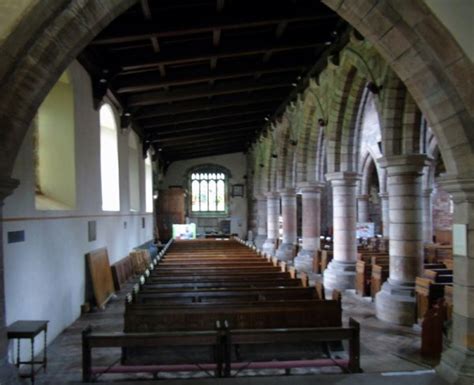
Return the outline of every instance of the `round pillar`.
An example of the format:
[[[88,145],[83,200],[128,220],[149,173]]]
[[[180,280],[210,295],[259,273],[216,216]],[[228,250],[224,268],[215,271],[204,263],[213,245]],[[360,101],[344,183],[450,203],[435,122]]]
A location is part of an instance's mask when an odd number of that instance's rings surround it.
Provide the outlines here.
[[[389,277],[376,297],[376,314],[379,319],[390,322],[403,325],[412,325],[415,321],[415,298],[414,293],[416,276],[421,274],[423,265],[422,204],[421,178],[423,169],[427,161],[427,156],[419,154],[386,157],[381,159],[381,166],[387,169],[388,181],[390,232],[389,254],[390,258]]]
[[[358,195],[357,198],[357,222],[362,223],[370,222],[369,221],[369,195]]]
[[[263,251],[268,254],[273,255],[275,254],[277,241],[278,237],[279,227],[279,205],[280,207],[279,199],[279,194],[275,192],[270,192],[266,194],[267,210],[267,237],[262,247]]]
[[[324,273],[324,285],[327,290],[331,291],[335,289],[342,291],[355,288],[355,267],[357,255],[356,228],[356,186],[360,176],[354,172],[338,172],[334,173],[326,174],[326,179],[330,181],[332,186],[333,200],[333,245],[333,259]]]
[[[296,190],[293,188],[288,188],[280,191],[282,207],[282,217],[283,237],[282,244],[280,244],[276,253],[276,257],[281,260],[291,260],[294,258],[297,245],[297,211]]]
[[[463,178],[442,177],[437,180],[443,187],[447,191],[452,195],[454,203],[453,230],[453,254],[454,258],[453,287],[454,292],[452,321],[448,348],[443,352],[440,363],[436,370],[452,384],[469,385],[474,384],[474,257],[474,175],[470,175]]]
[[[305,183],[299,185],[300,190],[302,197],[302,248],[295,259],[295,266],[298,271],[312,272],[313,264],[313,258],[315,254],[320,247],[321,209],[321,191],[325,184],[317,183]]]
[[[423,209],[422,207],[423,217],[423,241],[426,243],[433,243],[433,226],[432,203],[432,189],[424,189],[422,195],[422,201]]]
[[[267,200],[265,196],[257,196],[257,234],[254,240],[254,242],[257,248],[261,249],[264,243],[267,238]]]
[[[380,193],[379,196],[381,200],[381,210],[382,218],[383,236],[386,240],[390,238],[390,228],[389,207],[389,200],[388,193]]]

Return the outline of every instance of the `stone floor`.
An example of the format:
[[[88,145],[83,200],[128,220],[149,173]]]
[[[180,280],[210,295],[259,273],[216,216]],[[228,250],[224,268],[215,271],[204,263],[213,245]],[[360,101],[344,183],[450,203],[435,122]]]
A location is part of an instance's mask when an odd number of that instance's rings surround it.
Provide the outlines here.
[[[419,353],[420,341],[420,332],[414,328],[397,326],[385,323],[375,318],[374,304],[368,299],[363,299],[348,290],[343,297],[343,315],[345,323],[351,316],[361,323],[361,366],[364,373],[360,375],[340,375],[339,368],[326,368],[315,370],[294,371],[292,375],[286,377],[282,371],[275,371],[240,373],[245,376],[232,379],[206,379],[206,373],[183,374],[180,379],[176,374],[162,377],[161,384],[234,384],[293,384],[382,384],[386,385],[399,384],[445,384],[433,372],[433,367],[438,363],[421,358]],[[106,310],[89,313],[82,316],[55,339],[48,349],[48,373],[39,373],[36,384],[76,384],[81,382],[81,330],[90,324],[94,331],[121,331],[123,326],[124,291],[108,305]],[[141,380],[137,384],[152,384],[151,375],[127,375],[127,380]],[[100,358],[111,364],[120,357],[119,351],[104,352]],[[114,375],[109,375],[98,380],[104,384],[120,380],[120,384],[126,385],[132,383]],[[197,380],[187,380],[182,377],[192,377]],[[24,384],[29,384],[29,380],[23,380]],[[167,381],[170,377],[176,379]]]

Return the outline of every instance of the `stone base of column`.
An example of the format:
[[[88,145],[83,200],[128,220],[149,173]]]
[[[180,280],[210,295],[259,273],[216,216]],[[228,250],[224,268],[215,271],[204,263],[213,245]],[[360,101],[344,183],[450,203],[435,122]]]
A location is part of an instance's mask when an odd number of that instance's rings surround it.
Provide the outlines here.
[[[276,252],[276,257],[280,260],[287,261],[291,261],[294,259],[296,250],[296,245],[289,243],[282,243],[278,248]]]
[[[323,280],[326,291],[328,293],[335,289],[342,292],[348,289],[355,289],[356,266],[356,262],[343,262],[334,260],[329,263],[327,268],[323,274]]]
[[[294,260],[294,267],[295,267],[297,271],[301,271],[309,273],[312,273],[313,269],[313,259],[315,252],[314,250],[306,250],[302,249],[304,250],[300,250],[298,254]]]
[[[0,383],[2,384],[15,385],[19,385],[23,383],[20,380],[17,368],[12,364],[11,364],[5,359],[0,362]]]
[[[265,234],[259,234],[255,237],[254,242],[255,246],[259,249],[263,249],[262,248],[267,238],[267,235]]]
[[[276,240],[274,239],[269,239],[267,238],[264,242],[262,246],[262,250],[263,252],[268,254],[274,256],[276,251]]]
[[[436,369],[440,376],[446,379],[448,383],[458,385],[470,385],[474,384],[474,350],[453,346],[443,352],[441,361],[439,365]]]
[[[381,291],[377,294],[375,299],[376,315],[378,319],[395,324],[411,326],[415,323],[416,311],[416,304],[414,292],[414,285],[410,284],[403,285],[395,284],[388,281],[383,284]]]

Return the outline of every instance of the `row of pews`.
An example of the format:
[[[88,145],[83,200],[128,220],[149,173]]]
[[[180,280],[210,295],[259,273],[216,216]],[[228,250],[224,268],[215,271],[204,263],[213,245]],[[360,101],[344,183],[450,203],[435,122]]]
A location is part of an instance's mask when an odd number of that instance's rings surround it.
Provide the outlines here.
[[[242,370],[284,369],[287,374],[293,368],[328,366],[339,366],[343,372],[359,372],[359,324],[351,319],[348,326],[343,327],[340,297],[336,291],[333,299],[325,300],[323,286],[309,287],[306,275],[250,247],[240,240],[207,240],[171,241],[151,263],[127,298],[125,309],[123,333],[95,333],[90,328],[83,331],[83,380],[87,382],[105,373],[123,373],[146,372],[157,376],[162,372],[204,371],[212,376],[223,377],[234,375]],[[92,365],[92,350],[111,347],[122,348],[121,364],[112,367]],[[342,340],[348,347],[346,352],[343,348]]]

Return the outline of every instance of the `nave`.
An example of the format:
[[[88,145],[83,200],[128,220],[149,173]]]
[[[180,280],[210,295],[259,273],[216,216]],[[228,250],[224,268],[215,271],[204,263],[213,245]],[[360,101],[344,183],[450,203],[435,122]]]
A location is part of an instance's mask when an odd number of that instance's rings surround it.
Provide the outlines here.
[[[180,330],[177,316],[174,323],[159,324],[147,321],[134,324],[123,316],[132,311],[131,305],[156,306],[158,300],[163,307],[172,306],[176,312],[202,305],[210,305],[215,309],[227,305],[237,306],[240,313],[245,305],[253,307],[258,312],[265,300],[259,303],[250,298],[249,293],[266,291],[268,296],[272,282],[256,287],[257,281],[251,282],[252,278],[261,280],[261,274],[270,274],[279,287],[273,287],[273,291],[286,291],[303,287],[291,283],[287,286],[271,272],[263,273],[268,267],[264,257],[254,258],[258,255],[253,249],[235,241],[200,241],[180,241],[168,249],[144,283],[141,277],[135,277],[123,286],[117,297],[109,303],[104,311],[96,311],[84,315],[62,333],[49,347],[48,373],[37,378],[40,384],[78,383],[83,375],[81,355],[81,331],[90,326],[93,333],[116,333],[137,331],[144,332],[144,327],[159,330]],[[422,373],[410,379],[410,384],[443,383],[440,379],[433,380],[432,365],[436,363],[420,356],[420,332],[409,327],[391,325],[378,320],[375,316],[374,305],[370,300],[362,299],[353,292],[349,291],[342,298],[342,324],[347,325],[351,317],[362,324],[360,336],[361,349],[360,364],[364,374],[348,374],[355,385],[360,380],[365,384],[378,383],[383,372],[388,380],[399,378],[396,374],[412,375]],[[329,367],[292,369],[289,378],[283,369],[259,369],[234,371],[229,379],[215,378],[209,380],[211,384],[240,384],[240,379],[246,383],[265,383],[259,381],[279,381],[274,383],[304,383],[311,378],[325,379],[323,383],[336,384],[345,379],[339,375],[342,369],[334,365]],[[116,349],[100,349],[93,357],[95,362],[110,371],[120,363],[121,351]],[[130,380],[144,380],[154,378],[151,373],[129,373],[102,374],[95,379],[100,383]],[[209,378],[209,372],[203,371],[159,373],[159,379],[173,379],[172,384],[180,384],[179,379],[199,378],[199,384]],[[227,278],[224,284],[212,281],[217,269],[222,269]],[[139,352],[134,352],[136,360],[145,359],[156,352],[145,351],[145,356]],[[186,330],[199,329],[199,322],[184,324]],[[218,319],[215,311],[204,313],[204,319]],[[200,250],[199,244],[212,245],[218,250]],[[282,305],[287,306],[295,299],[282,300]],[[192,302],[185,301],[186,293],[192,294]],[[231,321],[231,325],[242,321],[241,317]],[[232,290],[224,289],[232,283],[236,286]],[[239,277],[239,281],[232,281],[231,274]],[[208,288],[197,288],[206,282]],[[135,291],[133,302],[128,297]],[[171,305],[175,301],[181,302],[177,305]],[[203,258],[211,262],[206,265]],[[182,258],[187,259],[184,267]],[[195,261],[200,258],[199,267]],[[190,277],[188,270],[194,270]],[[253,289],[246,288],[248,283]],[[222,292],[216,297],[216,291]],[[280,299],[285,294],[279,293]],[[196,300],[200,292],[201,298]],[[268,262],[271,267],[274,262]],[[201,275],[196,281],[196,275]],[[258,361],[258,355],[253,357]],[[137,292],[137,285],[141,286]]]

